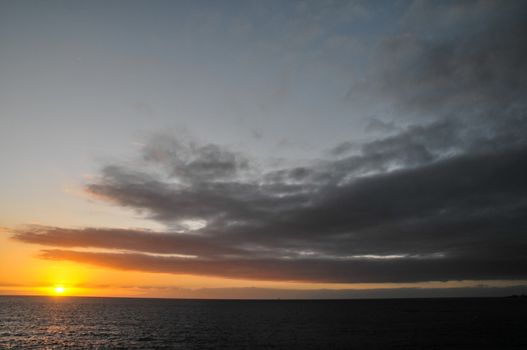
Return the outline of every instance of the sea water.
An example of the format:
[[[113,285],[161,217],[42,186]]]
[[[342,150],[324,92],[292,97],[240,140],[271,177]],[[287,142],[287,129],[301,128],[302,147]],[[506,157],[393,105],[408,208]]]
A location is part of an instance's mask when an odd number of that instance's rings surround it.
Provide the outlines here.
[[[523,298],[425,299],[295,301],[189,300],[64,297],[20,297],[2,296],[0,300],[0,349],[263,349],[519,349],[527,349],[527,303]]]

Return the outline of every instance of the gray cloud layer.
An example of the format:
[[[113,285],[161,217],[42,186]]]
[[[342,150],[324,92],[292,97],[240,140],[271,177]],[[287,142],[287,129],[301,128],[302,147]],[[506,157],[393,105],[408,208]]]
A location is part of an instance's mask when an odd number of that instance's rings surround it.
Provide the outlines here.
[[[174,288],[156,289],[156,287],[146,288],[145,293],[154,290],[163,296],[183,298],[226,299],[339,299],[370,298],[420,298],[453,297],[499,297],[526,294],[527,288],[525,285],[520,285],[508,287],[491,287],[483,285],[473,287],[443,288],[397,288],[375,289],[313,290],[270,289],[260,288],[207,288],[191,290],[183,288]]]
[[[137,166],[114,164],[103,167],[99,180],[87,185],[86,190],[121,206],[134,209],[171,228],[165,232],[86,228],[77,230],[34,226],[16,230],[14,238],[22,241],[64,248],[87,247],[127,250],[123,252],[107,253],[52,249],[42,251],[42,258],[71,260],[115,268],[160,272],[185,273],[252,279],[339,282],[402,282],[474,279],[527,279],[527,77],[526,6],[521,2],[509,2],[500,8],[494,3],[467,2],[457,6],[414,5],[403,23],[410,29],[420,25],[416,20],[430,12],[440,18],[429,25],[436,37],[408,34],[387,38],[379,48],[380,53],[366,80],[354,83],[348,97],[353,104],[380,102],[407,116],[400,126],[378,120],[375,125],[389,125],[390,134],[355,147],[348,141],[336,146],[325,159],[275,170],[262,170],[250,157],[216,145],[202,145],[161,135],[148,142]],[[190,255],[194,257],[162,256],[158,254]],[[446,23],[451,25],[448,30],[438,31]],[[192,222],[203,223],[191,231]]]

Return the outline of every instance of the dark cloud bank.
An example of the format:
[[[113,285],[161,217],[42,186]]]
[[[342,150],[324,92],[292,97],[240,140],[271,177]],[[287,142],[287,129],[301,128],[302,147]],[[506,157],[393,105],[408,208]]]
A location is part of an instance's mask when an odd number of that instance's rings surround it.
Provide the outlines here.
[[[492,297],[509,296],[525,294],[527,290],[527,286],[523,285],[504,287],[491,287],[482,285],[471,287],[445,288],[395,288],[373,289],[344,289],[340,290],[332,289],[304,290],[282,289],[254,288],[217,288],[189,289],[174,287],[159,288],[153,287],[138,287],[134,289],[137,291],[150,292],[154,290],[162,297],[194,298],[215,299],[330,299],[379,298],[426,298],[449,297],[455,296],[460,297]]]
[[[522,1],[505,4],[466,2],[449,10],[451,27],[438,38],[406,34],[386,39],[378,48],[382,52],[368,83],[356,85],[348,98],[391,103],[395,111],[408,114],[403,126],[392,127],[387,135],[353,148],[347,142],[336,146],[326,159],[275,170],[261,170],[250,157],[219,146],[184,142],[166,135],[157,135],[146,146],[137,165],[112,164],[104,167],[99,178],[85,187],[88,192],[123,207],[131,208],[170,227],[166,232],[95,228],[73,229],[33,226],[18,229],[13,235],[16,240],[55,247],[41,251],[41,258],[74,261],[120,269],[205,275],[264,280],[327,282],[403,282],[465,280],[527,280],[527,62],[527,7]],[[429,8],[414,6],[408,14],[407,27],[417,26],[415,19],[430,12]],[[471,26],[454,16],[456,11],[470,14]],[[111,249],[116,251],[78,251],[78,247]],[[431,12],[439,18],[446,12],[443,5]]]

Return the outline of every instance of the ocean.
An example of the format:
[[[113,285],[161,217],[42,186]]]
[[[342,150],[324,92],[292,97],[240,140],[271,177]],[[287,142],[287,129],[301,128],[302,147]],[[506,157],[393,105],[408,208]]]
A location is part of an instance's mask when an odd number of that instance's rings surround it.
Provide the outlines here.
[[[297,300],[248,301],[238,300],[189,300],[67,297],[24,297],[0,296],[0,349],[309,349],[527,349],[527,301],[523,298],[423,299],[358,300]]]

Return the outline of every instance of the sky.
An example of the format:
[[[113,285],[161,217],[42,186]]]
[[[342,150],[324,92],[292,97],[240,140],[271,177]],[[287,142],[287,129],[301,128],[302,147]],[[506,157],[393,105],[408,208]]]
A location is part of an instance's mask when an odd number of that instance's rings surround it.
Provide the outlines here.
[[[0,1],[0,294],[21,294],[207,298],[351,298],[509,295],[527,292],[527,4],[523,1],[115,1]]]

